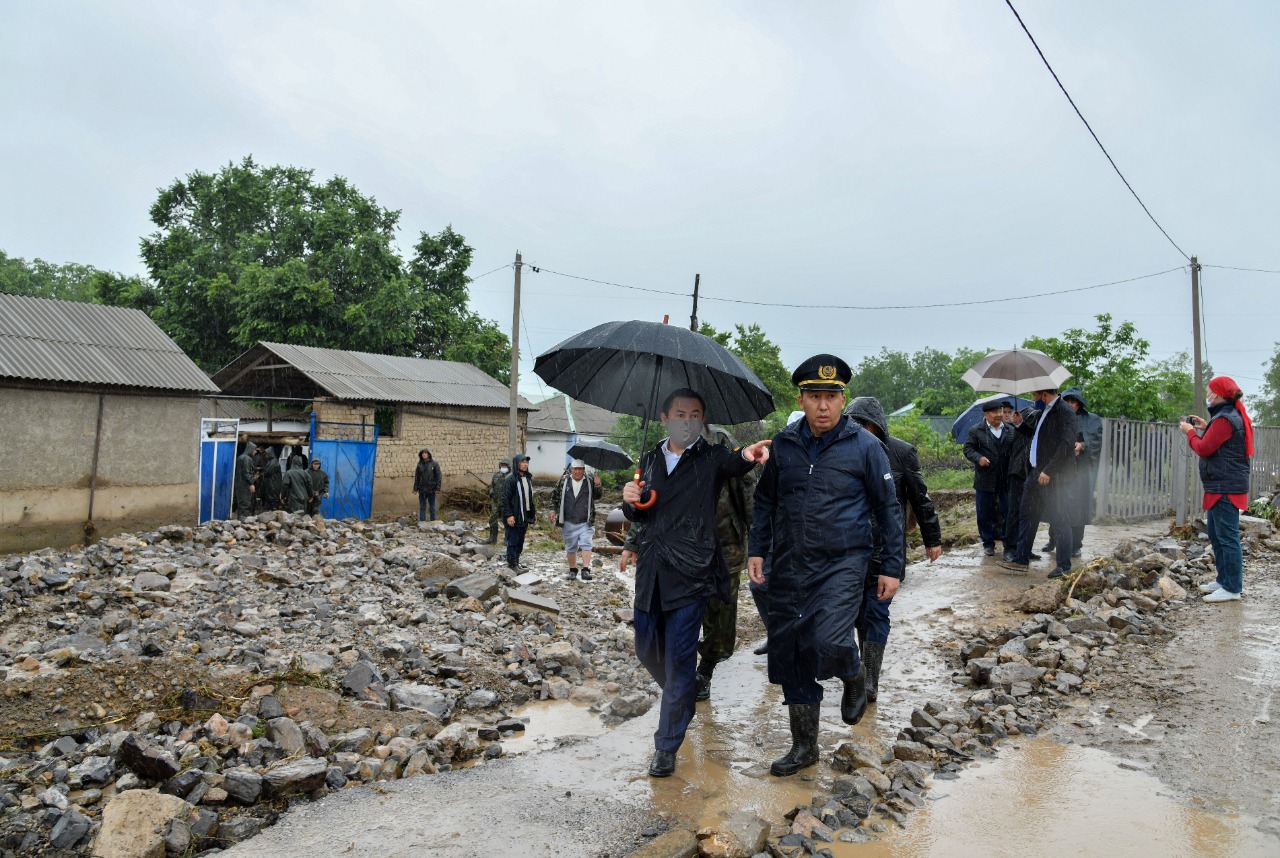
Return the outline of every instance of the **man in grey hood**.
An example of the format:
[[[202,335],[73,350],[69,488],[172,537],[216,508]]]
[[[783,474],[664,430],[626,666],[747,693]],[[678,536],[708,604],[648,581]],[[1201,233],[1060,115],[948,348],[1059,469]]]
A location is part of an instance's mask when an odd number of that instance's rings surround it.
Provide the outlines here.
[[[233,493],[237,517],[243,519],[252,515],[254,498],[256,491],[255,484],[257,477],[257,464],[254,457],[258,447],[253,441],[248,441],[236,461]]]
[[[941,555],[941,529],[939,519],[921,473],[917,452],[914,446],[904,440],[890,435],[886,416],[881,403],[874,397],[857,397],[852,400],[844,413],[860,423],[886,445],[897,497],[903,510],[911,509],[920,528],[926,556],[931,563]],[[878,695],[878,682],[891,625],[889,611],[893,596],[881,598],[880,578],[883,574],[881,558],[885,549],[877,526],[874,533],[875,545],[868,569],[861,610],[855,625],[867,673],[867,696],[869,701],[876,702]],[[907,528],[904,520],[903,535],[905,553]],[[905,567],[901,577],[905,580]]]
[[[283,476],[283,492],[287,508],[290,513],[305,513],[312,490],[312,483],[305,464],[305,459],[300,456],[293,456],[290,461],[290,468]]]
[[[506,528],[506,559],[508,567],[514,570],[518,570],[520,556],[524,549],[526,532],[529,526],[536,523],[536,508],[531,477],[528,472],[528,457],[521,452],[513,457],[514,469],[505,479],[503,492],[502,515]]]

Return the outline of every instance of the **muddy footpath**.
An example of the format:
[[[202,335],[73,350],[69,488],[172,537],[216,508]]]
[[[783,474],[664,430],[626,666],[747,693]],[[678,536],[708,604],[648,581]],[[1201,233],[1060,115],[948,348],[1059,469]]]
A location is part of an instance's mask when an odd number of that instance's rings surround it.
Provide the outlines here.
[[[752,648],[764,635],[745,587],[741,591],[738,652],[718,669],[669,780],[647,777],[658,690],[634,659],[628,626],[630,582],[606,555],[591,581],[567,581],[562,556],[547,543],[526,554],[527,574],[512,578],[474,523],[331,522],[274,514],[253,521],[121,535],[87,548],[0,557],[0,855],[410,856],[417,855],[695,856],[1158,855],[1280,855],[1280,752],[1271,711],[1280,673],[1280,539],[1263,520],[1247,527],[1246,596],[1240,603],[1204,605],[1195,586],[1213,577],[1204,539],[1164,522],[1089,529],[1078,575],[1050,584],[1041,570],[1010,576],[973,547],[950,548],[936,564],[914,563],[897,598],[879,701],[856,728],[840,722],[838,683],[830,683],[821,718],[822,762],[793,779],[772,778],[767,765],[790,745],[785,709]]]

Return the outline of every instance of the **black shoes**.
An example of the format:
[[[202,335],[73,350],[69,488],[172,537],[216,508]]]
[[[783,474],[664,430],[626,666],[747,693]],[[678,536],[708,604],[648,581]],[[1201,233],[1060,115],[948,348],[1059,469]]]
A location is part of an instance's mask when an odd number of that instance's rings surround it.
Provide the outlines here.
[[[1015,558],[1015,553],[1010,550],[1004,550],[1002,556],[1002,560],[1005,562],[1013,562]]]
[[[856,725],[862,718],[867,708],[866,673],[865,667],[855,678],[844,680],[844,690],[841,701],[841,717],[845,724]]]
[[[995,552],[994,546],[984,546],[983,551],[984,555],[989,556],[993,556]]]
[[[575,567],[570,567],[568,571],[568,580],[576,580],[578,575],[578,569]]]
[[[674,773],[675,765],[675,754],[671,752],[659,750],[655,750],[649,766],[648,774],[652,777],[659,778],[663,778],[668,777]]]
[[[583,581],[590,581],[593,577],[587,567],[582,567],[580,571],[580,579]]]
[[[704,701],[710,698],[711,681],[716,663],[702,659],[696,668],[695,677],[695,701]]]
[[[764,655],[768,653],[768,648],[769,646],[767,638],[753,650],[753,655]]]
[[[1031,552],[1029,555],[1029,560],[1034,561],[1038,561],[1042,559],[1042,557],[1039,553]]]
[[[866,695],[868,702],[875,702],[878,697],[878,684],[885,647],[885,643],[869,642],[864,641],[861,645],[861,652],[866,680]]]
[[[817,739],[820,713],[820,704],[793,704],[788,707],[792,740],[792,746],[788,753],[771,764],[770,771],[773,776],[783,777],[793,775],[801,770],[817,763],[819,755]]]
[[[1042,546],[1041,551],[1047,553],[1055,551],[1055,543],[1052,541],[1048,541]]]
[[[1056,568],[1048,574],[1048,579],[1057,579],[1063,577],[1071,572],[1070,568],[1063,569],[1059,568]]]

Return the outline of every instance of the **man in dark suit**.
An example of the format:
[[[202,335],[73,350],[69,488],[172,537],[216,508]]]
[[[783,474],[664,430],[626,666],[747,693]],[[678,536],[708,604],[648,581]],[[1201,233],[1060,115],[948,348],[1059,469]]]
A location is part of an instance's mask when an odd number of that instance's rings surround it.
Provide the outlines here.
[[[995,552],[995,541],[1004,538],[999,526],[1007,515],[1007,494],[1003,489],[1015,429],[1003,425],[1004,400],[993,400],[983,404],[983,421],[970,428],[963,449],[965,457],[975,465],[974,480],[976,517],[985,555],[992,556]],[[1003,547],[1007,550],[1011,547],[1006,543]]]
[[[1076,414],[1059,396],[1056,389],[1038,390],[1032,395],[1043,415],[1032,430],[1015,411],[1012,419],[1019,433],[1031,436],[1030,469],[1026,479],[1020,512],[1021,526],[1017,548],[1013,560],[1000,560],[1000,567],[1019,572],[1027,572],[1033,543],[1040,520],[1047,519],[1054,528],[1070,534],[1069,490],[1071,470],[1075,465],[1075,444],[1078,432]],[[1058,578],[1069,572],[1071,567],[1071,543],[1064,539],[1056,547],[1056,565],[1049,578]]]

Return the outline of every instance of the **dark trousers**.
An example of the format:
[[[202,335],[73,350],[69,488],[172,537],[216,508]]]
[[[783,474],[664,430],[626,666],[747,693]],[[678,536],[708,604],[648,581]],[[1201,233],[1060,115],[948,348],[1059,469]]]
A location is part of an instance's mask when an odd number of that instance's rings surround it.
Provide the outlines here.
[[[418,491],[419,503],[419,520],[422,521],[428,520],[427,516],[428,510],[430,515],[429,520],[435,521],[436,517],[436,492],[428,492]]]
[[[525,537],[528,528],[528,524],[518,524],[514,526],[505,525],[506,560],[509,567],[515,568],[524,549]]]
[[[1046,486],[1039,485],[1037,475],[1033,472],[1025,479],[1022,502],[1020,510],[1021,529],[1014,561],[1023,564],[1029,563],[1037,528],[1043,517],[1050,522],[1050,526],[1064,533],[1070,533],[1069,510],[1059,497],[1055,496],[1056,489],[1052,482]],[[1063,538],[1055,543],[1056,569],[1069,570],[1071,566],[1071,540]]]
[[[980,535],[984,547],[993,547],[997,539],[1004,539],[1000,530],[1000,524],[1007,516],[1007,495],[1001,492],[977,489],[975,493],[976,516]]]
[[[1006,552],[1015,552],[1019,541],[1021,526],[1021,511],[1025,477],[1011,477],[1007,479],[1005,525],[1003,539],[1004,548]]]
[[[654,735],[654,749],[675,753],[680,747],[695,710],[695,677],[699,628],[706,608],[706,600],[700,600],[683,607],[668,611],[658,610],[651,611],[633,610],[636,656],[662,689],[658,727]]]
[[[1242,593],[1242,551],[1239,529],[1240,512],[1224,495],[1206,513],[1207,532],[1213,549],[1217,583],[1230,593]]]
[[[861,640],[887,645],[891,625],[890,616],[890,605],[893,597],[883,601],[877,598],[878,576],[868,577],[864,585],[863,597],[855,627]]]

